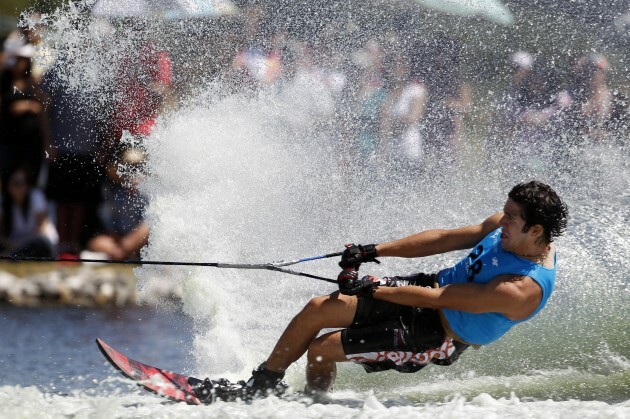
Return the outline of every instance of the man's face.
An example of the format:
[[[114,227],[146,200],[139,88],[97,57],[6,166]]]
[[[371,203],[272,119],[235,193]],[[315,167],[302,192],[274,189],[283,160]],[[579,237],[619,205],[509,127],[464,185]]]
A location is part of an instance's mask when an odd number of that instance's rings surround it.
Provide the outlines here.
[[[503,249],[514,253],[518,253],[518,250],[523,248],[531,240],[529,232],[523,232],[525,221],[522,217],[522,207],[512,200],[508,199],[503,209],[504,215],[500,221],[500,224],[503,229],[501,236],[501,244]]]

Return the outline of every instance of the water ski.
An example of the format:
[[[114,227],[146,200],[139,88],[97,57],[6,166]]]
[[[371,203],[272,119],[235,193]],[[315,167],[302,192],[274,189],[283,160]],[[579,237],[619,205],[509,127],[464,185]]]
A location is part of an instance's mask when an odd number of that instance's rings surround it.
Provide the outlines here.
[[[239,399],[245,392],[244,382],[233,383],[225,379],[213,380],[201,380],[194,377],[190,377],[151,366],[129,358],[114,349],[97,337],[96,343],[107,360],[124,375],[134,381],[143,388],[158,395],[174,401],[195,405],[212,403],[217,400],[232,401]]]

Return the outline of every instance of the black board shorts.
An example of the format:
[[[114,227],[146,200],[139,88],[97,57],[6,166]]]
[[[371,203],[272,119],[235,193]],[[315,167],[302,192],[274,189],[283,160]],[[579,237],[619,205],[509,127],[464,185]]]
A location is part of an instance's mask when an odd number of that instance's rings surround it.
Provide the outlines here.
[[[449,365],[455,361],[467,345],[456,342],[447,336],[440,319],[439,313],[436,309],[419,308],[401,305],[371,298],[360,298],[352,325],[341,332],[341,340],[345,354],[349,360],[360,363],[368,373],[393,369],[402,372],[417,372],[430,362],[441,365]]]

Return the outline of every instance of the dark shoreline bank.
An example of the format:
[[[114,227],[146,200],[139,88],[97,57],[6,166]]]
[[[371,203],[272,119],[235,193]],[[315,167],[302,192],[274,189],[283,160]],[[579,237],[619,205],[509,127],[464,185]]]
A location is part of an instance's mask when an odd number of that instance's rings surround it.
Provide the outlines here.
[[[181,288],[176,284],[164,282],[154,287],[148,287],[140,294],[137,289],[138,280],[133,271],[133,267],[119,266],[76,265],[23,263],[0,263],[0,303],[18,306],[78,305],[87,307],[132,306],[150,305],[162,299],[179,300],[181,296]]]

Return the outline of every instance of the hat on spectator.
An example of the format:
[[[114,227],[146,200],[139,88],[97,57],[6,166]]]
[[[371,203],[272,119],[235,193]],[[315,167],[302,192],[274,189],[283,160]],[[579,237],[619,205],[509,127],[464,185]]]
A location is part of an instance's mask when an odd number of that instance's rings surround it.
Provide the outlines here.
[[[31,58],[33,58],[35,54],[35,49],[34,45],[30,43],[27,43],[16,49],[14,53],[16,57]]]
[[[520,50],[511,55],[511,63],[516,66],[527,70],[531,70],[533,65],[534,59],[533,55],[528,52]]]
[[[594,67],[601,70],[607,70],[608,68],[608,61],[606,57],[602,54],[598,53],[592,53],[588,55],[589,59],[589,63]]]

